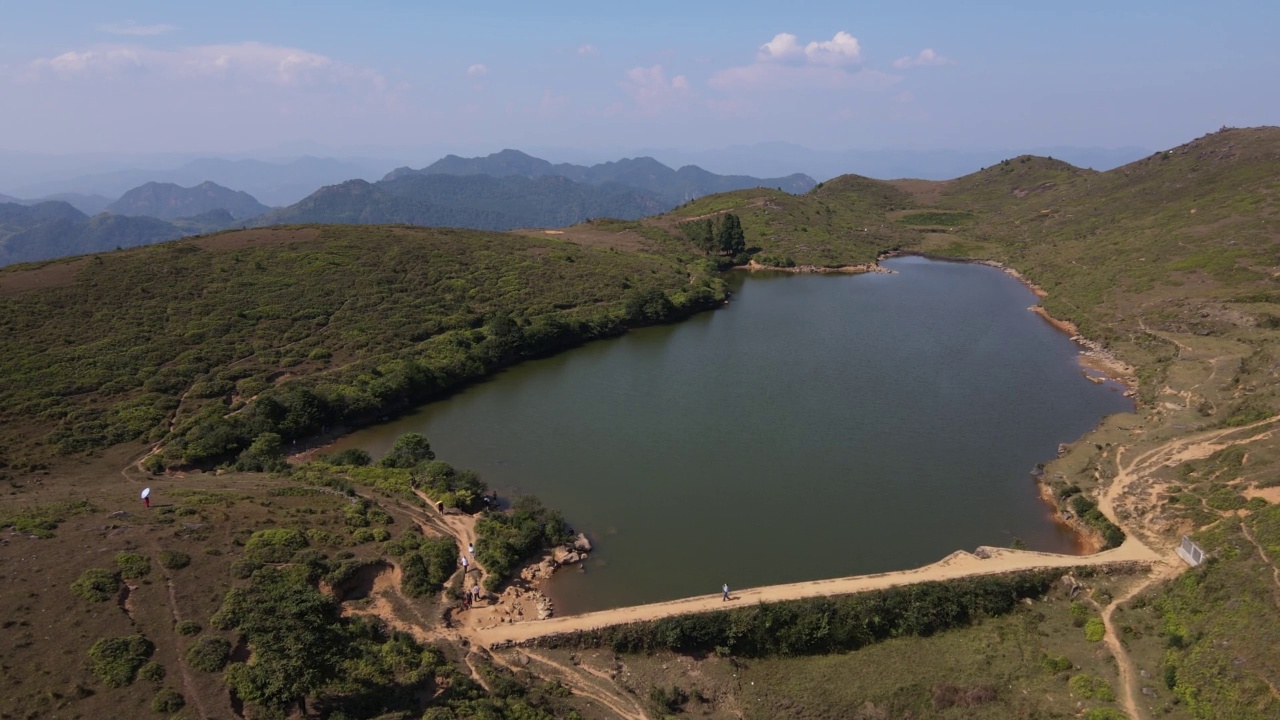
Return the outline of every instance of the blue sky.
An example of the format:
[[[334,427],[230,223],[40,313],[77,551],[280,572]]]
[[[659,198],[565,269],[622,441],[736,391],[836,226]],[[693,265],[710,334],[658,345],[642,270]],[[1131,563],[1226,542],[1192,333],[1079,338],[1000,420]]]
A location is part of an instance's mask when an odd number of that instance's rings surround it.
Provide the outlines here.
[[[0,21],[0,148],[46,152],[242,152],[305,140],[333,147],[713,147],[780,140],[818,148],[979,149],[1066,145],[1167,147],[1225,125],[1280,124],[1280,45],[1268,36],[1280,26],[1280,2],[981,2],[849,2],[651,1],[625,4],[565,1],[456,3],[378,1],[347,3],[282,1],[196,3],[190,2],[13,2]]]

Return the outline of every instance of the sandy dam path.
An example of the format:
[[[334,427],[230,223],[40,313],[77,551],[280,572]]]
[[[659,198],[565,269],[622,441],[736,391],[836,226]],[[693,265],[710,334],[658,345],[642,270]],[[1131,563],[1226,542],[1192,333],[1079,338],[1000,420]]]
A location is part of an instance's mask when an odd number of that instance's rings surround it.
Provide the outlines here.
[[[743,605],[850,594],[926,582],[1038,569],[1109,565],[1119,563],[1160,561],[1162,557],[1131,535],[1120,547],[1090,556],[1066,555],[996,548],[985,548],[986,559],[965,551],[958,551],[935,563],[911,570],[803,582],[731,591],[731,599],[726,602],[719,593],[676,600],[534,621],[513,623],[473,629],[471,634],[476,643],[486,646],[509,642],[520,643],[546,636],[693,613],[710,612]]]

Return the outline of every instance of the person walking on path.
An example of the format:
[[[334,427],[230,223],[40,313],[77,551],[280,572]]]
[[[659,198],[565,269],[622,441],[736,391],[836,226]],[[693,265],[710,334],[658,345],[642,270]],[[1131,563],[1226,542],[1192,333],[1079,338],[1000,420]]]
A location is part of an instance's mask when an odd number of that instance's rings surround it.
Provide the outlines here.
[[[726,582],[722,588],[722,594],[723,592],[722,599],[724,601],[729,601],[730,599],[729,587]]]
[[[469,542],[468,547],[468,553],[472,556],[474,556],[475,550],[474,544]]]
[[[465,555],[461,557],[461,563],[464,576],[468,573],[468,559]]]

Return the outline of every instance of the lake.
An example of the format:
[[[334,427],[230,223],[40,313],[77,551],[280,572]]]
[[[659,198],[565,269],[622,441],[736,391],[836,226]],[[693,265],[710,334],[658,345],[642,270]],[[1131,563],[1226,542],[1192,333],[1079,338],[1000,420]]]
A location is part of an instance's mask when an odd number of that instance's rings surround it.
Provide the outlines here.
[[[405,431],[426,433],[441,460],[478,471],[500,494],[536,493],[597,545],[584,570],[562,569],[547,588],[562,614],[717,592],[723,582],[734,588],[903,569],[935,561],[955,550],[1023,541],[1031,549],[1073,553],[1077,540],[1039,497],[1031,470],[1056,456],[1058,444],[1078,439],[1108,414],[1133,410],[1118,384],[1089,382],[1078,365],[1079,347],[1028,309],[1038,300],[1026,287],[994,267],[903,257],[884,262],[894,274],[812,275],[732,273],[730,304],[675,325],[649,328],[520,365],[397,420],[349,434],[334,447],[364,447],[377,458]]]

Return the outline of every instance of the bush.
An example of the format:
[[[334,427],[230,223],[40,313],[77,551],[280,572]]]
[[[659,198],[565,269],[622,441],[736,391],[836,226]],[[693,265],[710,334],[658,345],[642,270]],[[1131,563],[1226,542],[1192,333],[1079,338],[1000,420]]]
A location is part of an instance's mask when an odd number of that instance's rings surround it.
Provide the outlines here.
[[[191,636],[199,634],[202,630],[202,626],[200,624],[193,621],[183,621],[176,624],[175,630],[179,635],[186,636]]]
[[[1042,666],[1050,673],[1055,674],[1072,669],[1073,663],[1065,656],[1060,655],[1058,656],[1045,656],[1042,660]]]
[[[141,667],[138,672],[137,677],[142,680],[157,683],[161,682],[165,678],[166,672],[164,666],[155,661],[150,661]]]
[[[151,569],[150,560],[144,555],[126,552],[123,552],[116,555],[115,561],[120,569],[120,574],[123,579],[136,579],[144,577],[150,573]]]
[[[167,569],[181,569],[187,567],[190,563],[191,558],[188,554],[178,551],[163,550],[159,553],[158,558],[160,565]]]
[[[1084,627],[1086,639],[1090,642],[1097,642],[1102,640],[1105,635],[1105,626],[1101,618],[1091,618],[1086,622]]]
[[[246,558],[263,563],[282,563],[289,562],[297,551],[307,546],[306,536],[298,529],[280,528],[257,531],[253,533],[245,544]]]
[[[522,496],[516,500],[510,511],[485,513],[476,523],[477,547],[476,558],[490,574],[486,580],[489,589],[495,589],[514,573],[520,563],[531,558],[546,548],[568,541],[573,538],[560,512],[546,508],[535,496]]]
[[[223,669],[227,663],[231,649],[231,643],[222,637],[208,636],[201,639],[189,648],[186,657],[188,664],[195,669],[205,672],[217,672]]]
[[[401,563],[403,572],[402,587],[406,594],[415,597],[433,595],[439,592],[457,568],[458,560],[458,548],[452,539],[447,537],[438,537],[424,538],[419,535],[416,549],[402,553]]]
[[[1105,702],[1113,702],[1115,698],[1114,692],[1109,682],[1103,678],[1081,673],[1073,676],[1069,680],[1068,684],[1072,693],[1086,699],[1094,699]]]
[[[350,448],[333,455],[322,455],[318,458],[323,462],[338,466],[349,466],[362,467],[370,465],[373,461],[370,455],[367,451],[357,448]]]
[[[182,694],[170,688],[164,688],[157,693],[151,704],[151,708],[154,712],[161,713],[172,713],[177,711],[185,706],[185,700]]]
[[[139,670],[143,666],[154,651],[154,645],[141,634],[122,637],[102,639],[93,645],[89,651],[89,656],[92,662],[92,672],[109,687],[117,688],[127,686],[133,682]]]
[[[120,581],[119,572],[101,568],[91,568],[84,571],[71,587],[74,593],[84,599],[94,602],[101,602],[111,599],[120,591]]]

